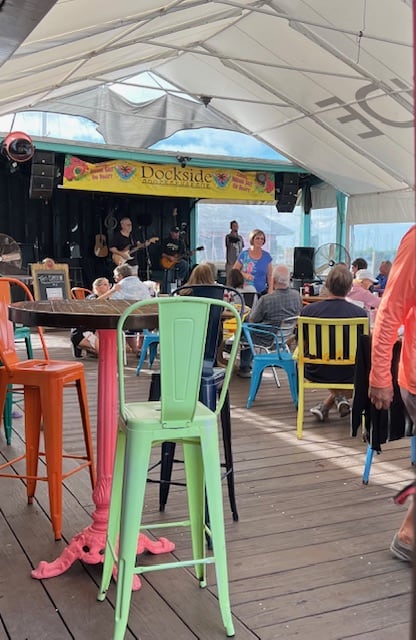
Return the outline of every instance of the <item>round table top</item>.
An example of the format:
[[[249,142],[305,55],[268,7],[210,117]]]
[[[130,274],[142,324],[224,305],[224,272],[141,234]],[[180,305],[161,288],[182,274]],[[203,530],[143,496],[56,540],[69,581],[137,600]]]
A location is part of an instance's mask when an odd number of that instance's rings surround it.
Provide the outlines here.
[[[87,329],[116,329],[120,315],[131,305],[133,301],[123,300],[69,300],[25,301],[15,303],[9,306],[9,317],[12,321],[29,326],[37,326],[61,328],[83,327]],[[154,329],[158,328],[158,309],[156,303],[137,309],[126,321],[125,328],[129,330]]]

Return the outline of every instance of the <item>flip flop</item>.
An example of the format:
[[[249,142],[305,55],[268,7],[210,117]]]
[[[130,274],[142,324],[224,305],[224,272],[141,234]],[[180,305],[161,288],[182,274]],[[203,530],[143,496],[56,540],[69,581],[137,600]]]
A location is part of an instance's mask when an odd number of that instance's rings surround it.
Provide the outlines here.
[[[395,557],[402,561],[408,562],[412,563],[413,559],[413,546],[400,541],[396,532],[390,546],[390,550]]]

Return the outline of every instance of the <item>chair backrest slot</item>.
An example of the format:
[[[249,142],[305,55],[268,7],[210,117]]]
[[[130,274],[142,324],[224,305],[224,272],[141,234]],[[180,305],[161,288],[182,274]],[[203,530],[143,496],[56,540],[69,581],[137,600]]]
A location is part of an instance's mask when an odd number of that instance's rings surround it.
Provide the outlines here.
[[[369,332],[369,325],[368,318],[363,317],[357,318],[343,318],[337,319],[315,318],[300,316],[298,325],[299,329],[299,348],[298,363],[301,367],[305,364],[346,365],[353,365],[355,361],[358,342],[360,336]]]

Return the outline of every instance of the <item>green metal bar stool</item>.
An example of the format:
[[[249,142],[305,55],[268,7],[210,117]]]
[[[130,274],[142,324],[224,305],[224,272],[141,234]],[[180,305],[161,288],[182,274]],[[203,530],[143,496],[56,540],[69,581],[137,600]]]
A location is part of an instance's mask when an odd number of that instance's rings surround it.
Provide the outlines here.
[[[123,313],[118,324],[118,360],[120,413],[106,547],[101,586],[97,599],[104,601],[113,570],[117,569],[114,640],[121,640],[126,632],[134,576],[150,571],[193,566],[200,586],[206,587],[206,564],[215,563],[218,598],[222,619],[227,636],[234,636],[234,631],[229,596],[218,430],[218,417],[226,397],[241,334],[241,318],[233,306],[221,300],[189,296],[146,300],[135,303]],[[123,351],[123,329],[133,310],[157,303],[159,314],[161,401],[125,402]],[[183,444],[189,518],[184,521],[141,525],[151,448],[165,441]],[[210,311],[216,305],[230,312],[236,319],[236,337],[228,362],[220,395],[214,412],[198,400]],[[192,544],[192,558],[148,566],[135,565],[139,533],[143,529],[180,526],[190,528]],[[205,493],[209,510],[213,555],[206,556],[205,533]]]

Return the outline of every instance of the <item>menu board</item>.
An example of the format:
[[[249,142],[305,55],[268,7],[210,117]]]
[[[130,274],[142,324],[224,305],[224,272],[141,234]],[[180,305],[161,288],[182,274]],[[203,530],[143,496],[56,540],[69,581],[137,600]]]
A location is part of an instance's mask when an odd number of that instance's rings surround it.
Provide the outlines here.
[[[45,264],[31,264],[31,272],[33,279],[33,290],[35,300],[63,300],[71,298],[70,289],[69,269],[67,264],[58,264],[54,263],[52,267],[45,266]]]

